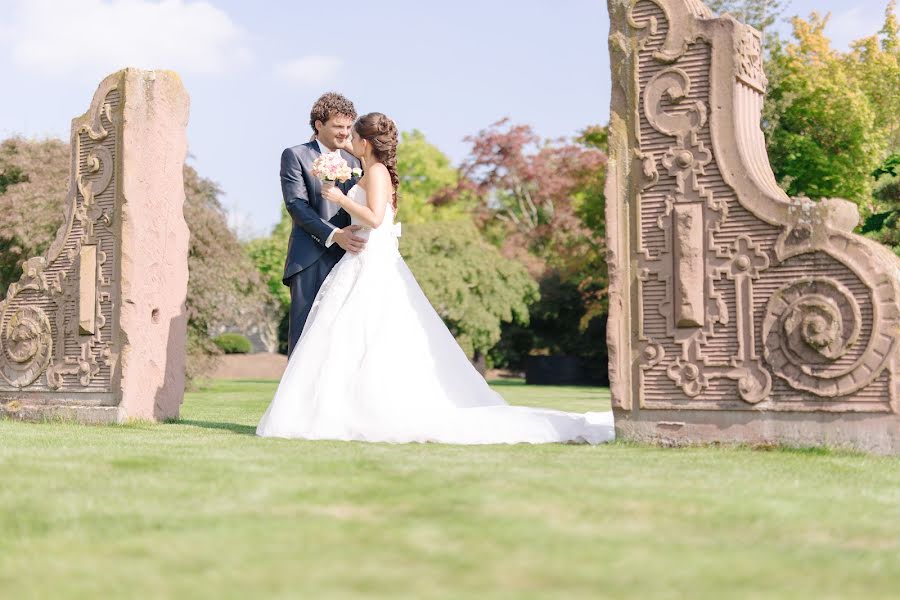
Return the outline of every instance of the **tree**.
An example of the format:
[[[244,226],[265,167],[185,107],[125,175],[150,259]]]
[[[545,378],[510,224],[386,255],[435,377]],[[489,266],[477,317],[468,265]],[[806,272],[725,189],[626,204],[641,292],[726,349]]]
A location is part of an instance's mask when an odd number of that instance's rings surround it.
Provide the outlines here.
[[[546,316],[526,328],[510,324],[504,325],[502,342],[491,355],[495,363],[519,368],[528,352],[537,350],[585,356],[586,347],[604,347],[603,335],[597,328],[605,312],[607,277],[605,237],[605,201],[603,193],[608,132],[604,126],[588,127],[573,141],[543,141],[527,125],[512,125],[505,119],[466,139],[472,143],[472,151],[462,165],[463,183],[475,192],[480,200],[478,222],[489,238],[501,248],[505,256],[525,264],[534,278],[540,282],[541,300],[530,308],[530,314]]]
[[[842,197],[855,201],[866,215],[872,208],[872,182],[870,174],[877,166],[883,154],[884,136],[876,125],[876,116],[869,98],[844,59],[832,49],[824,31],[828,18],[813,13],[809,21],[793,18],[795,42],[774,45],[767,66],[772,75],[764,120],[771,163],[777,179],[790,195],[815,198]]]
[[[774,24],[779,16],[783,14],[789,4],[789,0],[707,0],[706,3],[712,11],[718,14],[729,13],[738,20],[750,25],[764,33]]]
[[[217,184],[201,176],[191,167],[186,165],[184,170],[186,199],[183,212],[191,232],[188,263],[190,273],[187,298],[188,330],[188,376],[192,378],[205,374],[213,367],[220,351],[211,339],[225,326],[237,326],[245,330],[253,326],[264,328],[263,334],[274,338],[276,322],[273,315],[274,301],[253,262],[245,252],[235,233],[228,226],[226,213],[219,199],[221,191]]]
[[[608,274],[606,259],[606,232],[605,191],[606,169],[596,169],[590,173],[574,196],[574,212],[591,234],[570,237],[568,241],[569,251],[562,254],[556,268],[567,281],[576,282],[583,299],[585,311],[580,320],[581,331],[586,330],[591,320],[606,313]],[[586,147],[595,149],[607,156],[609,133],[608,126],[594,125],[582,131],[576,142]]]
[[[529,307],[529,321],[526,325],[507,323],[503,325],[501,340],[490,352],[489,356],[494,366],[519,370],[525,369],[526,358],[530,355],[570,355],[586,359],[592,379],[598,382],[608,381],[606,338],[606,312],[586,318],[590,305],[585,303],[581,291],[575,282],[562,279],[559,274],[551,272],[540,280],[539,286],[540,300]]]
[[[421,287],[464,351],[477,362],[500,340],[502,322],[528,323],[528,305],[537,300],[537,285],[520,264],[506,260],[496,248],[484,240],[476,227],[468,220],[458,220],[405,226],[400,249]]]
[[[874,125],[885,137],[887,142],[886,151],[894,153],[900,152],[900,25],[896,16],[896,0],[890,0],[886,8],[884,25],[878,34],[864,38],[853,43],[851,51],[844,58],[847,68],[868,98],[874,114]]]
[[[398,194],[398,220],[406,224],[412,224],[455,219],[464,216],[471,208],[464,198],[452,203],[442,202],[448,191],[456,188],[459,182],[459,171],[452,166],[449,158],[435,146],[429,143],[422,132],[415,130],[411,132],[403,132],[397,150],[397,167],[400,183]]]
[[[272,321],[278,324],[273,336],[273,341],[279,352],[286,354],[287,350],[290,301],[291,301],[289,289],[282,281],[287,248],[293,224],[291,217],[282,204],[280,219],[268,236],[251,240],[245,244],[245,250],[259,272],[273,302],[272,307]]]
[[[472,150],[461,166],[466,186],[459,186],[465,190],[472,189],[480,200],[480,222],[490,238],[502,246],[505,254],[526,263],[533,275],[538,276],[546,270],[548,261],[570,250],[568,241],[589,234],[577,214],[579,203],[578,194],[590,185],[595,184],[606,163],[606,154],[594,147],[579,144],[542,142],[528,125],[511,125],[504,119],[465,139],[472,144]],[[596,237],[595,242],[602,246],[603,240]]]
[[[573,282],[583,293],[585,303],[590,305],[588,320],[604,311],[606,285],[605,209],[603,193],[608,133],[605,127],[589,127],[572,143],[542,141],[527,125],[511,125],[503,119],[468,139],[473,144],[470,156],[461,164],[464,175],[481,200],[480,221],[484,230],[503,250],[505,255],[525,263],[534,277],[541,278],[554,271],[566,281]]]
[[[874,192],[875,199],[878,203],[876,210],[865,222],[862,228],[862,232],[871,238],[891,248],[900,257],[900,154],[893,154],[872,174],[875,181]]]
[[[260,273],[271,295],[282,305],[286,307],[290,305],[290,293],[288,287],[283,284],[282,279],[287,248],[292,228],[292,220],[283,205],[281,211],[281,217],[269,236],[251,240],[245,244],[246,251]]]
[[[31,140],[15,137],[0,143],[0,257],[0,290],[4,298],[7,287],[22,275],[21,264],[30,257],[41,254],[50,246],[65,216],[63,203],[68,191],[69,168],[69,145],[59,140]]]

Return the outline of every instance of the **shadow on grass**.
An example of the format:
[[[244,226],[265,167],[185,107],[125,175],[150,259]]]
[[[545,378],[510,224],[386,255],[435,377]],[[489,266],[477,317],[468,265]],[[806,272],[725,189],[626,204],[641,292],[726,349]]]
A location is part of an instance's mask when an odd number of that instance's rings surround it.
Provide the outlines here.
[[[182,419],[174,422],[178,424],[210,429],[229,431],[236,434],[243,435],[250,435],[255,436],[256,432],[256,425],[247,425],[232,423],[215,422],[196,420]]]

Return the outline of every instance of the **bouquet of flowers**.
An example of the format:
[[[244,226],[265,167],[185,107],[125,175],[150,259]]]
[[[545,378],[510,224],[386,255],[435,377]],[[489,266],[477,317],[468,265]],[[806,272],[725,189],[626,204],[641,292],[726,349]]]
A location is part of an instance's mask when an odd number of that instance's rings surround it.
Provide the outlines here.
[[[312,174],[324,182],[345,182],[354,176],[358,177],[363,173],[359,168],[351,169],[346,161],[341,155],[339,151],[335,151],[322,154],[313,162],[312,169]]]

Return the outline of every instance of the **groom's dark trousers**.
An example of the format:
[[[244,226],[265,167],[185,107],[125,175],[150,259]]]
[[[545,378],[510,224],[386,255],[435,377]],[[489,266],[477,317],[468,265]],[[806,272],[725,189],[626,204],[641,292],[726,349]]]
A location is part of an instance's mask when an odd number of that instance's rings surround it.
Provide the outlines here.
[[[322,197],[320,180],[312,175],[312,163],[320,154],[318,142],[311,142],[286,149],[282,152],[280,175],[285,206],[293,221],[282,282],[290,288],[291,304],[289,319],[288,354],[292,352],[301,335],[314,300],[325,278],[345,252],[335,243],[326,248],[326,243],[333,230],[350,225],[350,215]],[[361,165],[356,158],[342,150],[341,153],[352,169]],[[337,186],[346,193],[355,184],[356,178]]]

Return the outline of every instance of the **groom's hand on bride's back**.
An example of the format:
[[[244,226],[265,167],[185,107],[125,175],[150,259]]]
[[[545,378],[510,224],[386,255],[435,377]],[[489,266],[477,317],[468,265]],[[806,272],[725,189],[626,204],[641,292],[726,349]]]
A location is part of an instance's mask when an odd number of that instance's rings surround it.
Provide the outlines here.
[[[333,241],[346,251],[356,255],[365,248],[366,243],[366,239],[354,234],[362,228],[358,225],[352,225],[338,230],[336,230],[333,237]]]

